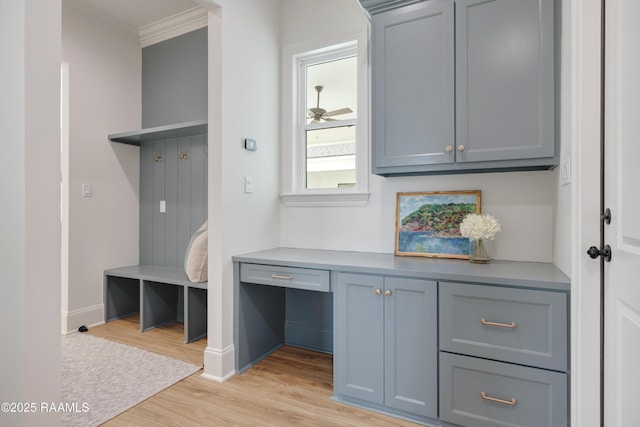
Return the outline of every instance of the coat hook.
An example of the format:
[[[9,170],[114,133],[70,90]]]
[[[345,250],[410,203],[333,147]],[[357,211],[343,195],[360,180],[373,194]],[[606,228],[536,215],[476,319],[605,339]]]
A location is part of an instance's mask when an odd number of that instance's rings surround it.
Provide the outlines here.
[[[188,154],[183,152],[181,148],[179,150],[178,159],[182,160],[186,160],[188,158]]]
[[[154,162],[156,162],[157,163],[162,161],[162,156],[154,152]]]

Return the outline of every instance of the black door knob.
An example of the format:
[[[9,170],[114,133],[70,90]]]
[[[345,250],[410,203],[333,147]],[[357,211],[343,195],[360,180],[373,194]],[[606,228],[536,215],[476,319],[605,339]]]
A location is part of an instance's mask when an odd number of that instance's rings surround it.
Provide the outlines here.
[[[588,254],[590,258],[595,259],[599,257],[600,255],[600,251],[597,247],[593,246],[592,246],[587,250],[587,254]]]
[[[605,261],[610,262],[611,260],[611,248],[609,245],[605,245],[605,247],[601,250],[594,246],[592,246],[587,250],[587,254],[588,254],[590,258],[595,259],[599,257],[603,257]]]

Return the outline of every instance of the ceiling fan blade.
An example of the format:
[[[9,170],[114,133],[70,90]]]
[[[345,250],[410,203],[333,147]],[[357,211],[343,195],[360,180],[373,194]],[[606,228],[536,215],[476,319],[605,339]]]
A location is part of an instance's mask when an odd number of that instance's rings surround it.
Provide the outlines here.
[[[325,117],[329,117],[346,114],[354,112],[353,111],[353,110],[349,108],[343,108],[341,109],[340,109],[324,113],[323,116]]]
[[[332,118],[324,116],[323,115],[322,120],[327,121],[338,121],[340,120]]]

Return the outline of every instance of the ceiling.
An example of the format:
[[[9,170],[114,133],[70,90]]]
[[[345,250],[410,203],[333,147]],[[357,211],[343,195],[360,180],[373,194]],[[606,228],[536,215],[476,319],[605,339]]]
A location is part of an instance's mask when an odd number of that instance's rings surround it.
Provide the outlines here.
[[[184,11],[199,6],[192,0],[83,0],[86,2],[100,9],[131,27],[137,30],[139,28]]]

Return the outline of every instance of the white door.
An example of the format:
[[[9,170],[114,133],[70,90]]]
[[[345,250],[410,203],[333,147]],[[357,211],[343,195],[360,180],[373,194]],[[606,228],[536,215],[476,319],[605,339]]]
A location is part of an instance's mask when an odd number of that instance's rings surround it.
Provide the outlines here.
[[[605,226],[605,242],[612,247],[612,258],[610,263],[605,263],[605,426],[625,427],[640,426],[640,281],[640,63],[640,0],[606,0],[605,67],[605,204],[613,213],[611,224]]]

